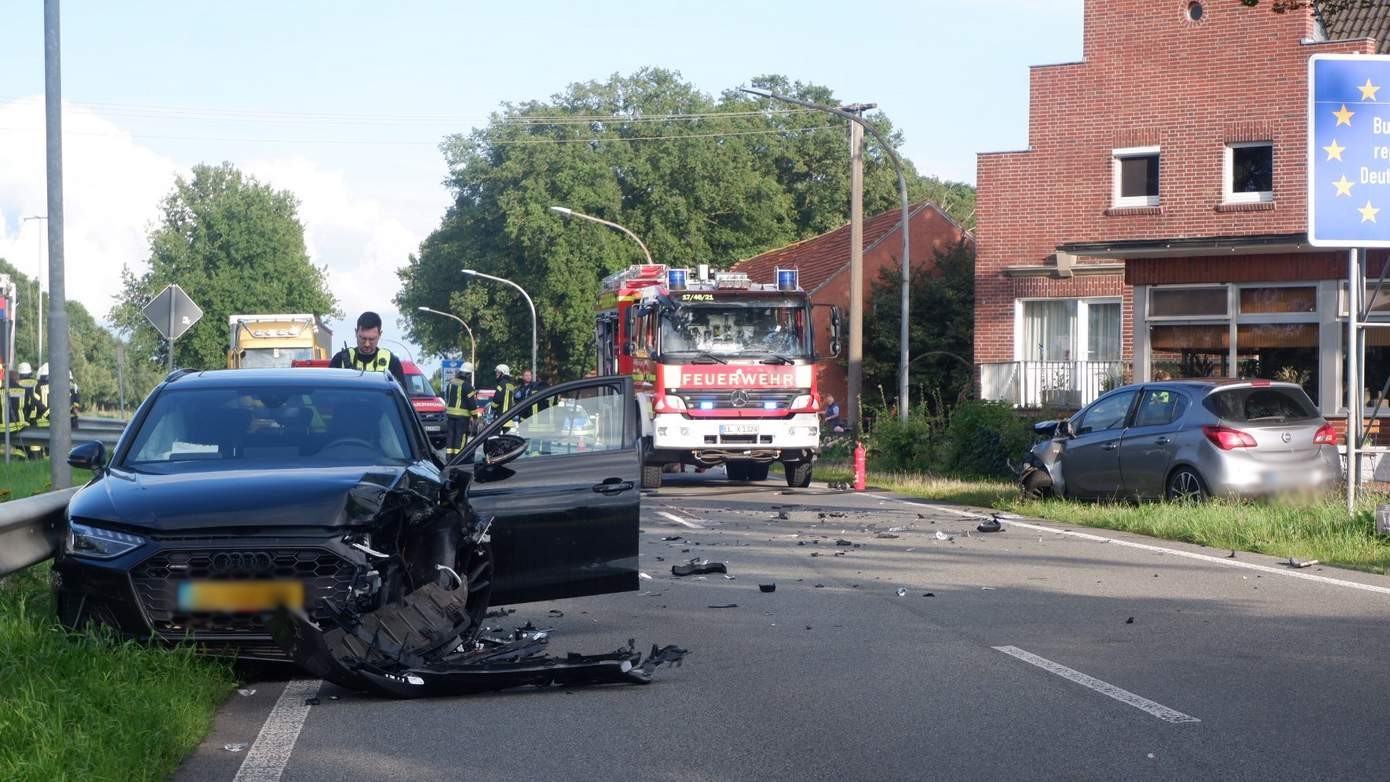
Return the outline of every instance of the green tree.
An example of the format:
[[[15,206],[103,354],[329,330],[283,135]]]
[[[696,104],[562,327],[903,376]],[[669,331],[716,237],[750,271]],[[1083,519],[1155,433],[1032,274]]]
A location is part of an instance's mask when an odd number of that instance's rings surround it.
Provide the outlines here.
[[[524,301],[510,288],[459,274],[466,267],[514,280],[531,294],[538,310],[542,374],[556,379],[577,376],[593,365],[592,315],[602,277],[642,258],[637,246],[619,233],[584,222],[567,223],[547,207],[561,205],[626,225],[646,242],[656,261],[685,267],[705,262],[723,268],[744,257],[837,227],[847,219],[849,179],[845,121],[821,113],[793,109],[730,89],[717,98],[698,91],[673,71],[646,68],[632,75],[574,84],[549,100],[504,105],[483,129],[449,137],[442,145],[456,202],[400,273],[402,286],[395,300],[406,317],[408,334],[430,352],[457,351],[461,339],[456,324],[415,311],[421,305],[453,312],[467,320],[479,338],[479,363],[484,370],[499,362],[524,365],[529,361],[530,319]],[[871,145],[866,160],[865,209],[870,214],[897,205],[896,177],[887,161]],[[963,219],[973,219],[973,188],[918,176],[907,164],[912,198],[938,194]],[[837,103],[829,89],[772,76],[754,78],[753,85],[821,103]],[[894,139],[891,123],[881,113],[871,119]]]
[[[189,178],[179,177],[171,193],[163,200],[161,221],[151,233],[148,270],[138,276],[128,266],[122,271],[123,288],[110,315],[111,321],[131,336],[131,349],[138,359],[162,365],[167,356],[167,344],[146,321],[140,309],[167,285],[177,282],[204,311],[203,318],[176,342],[175,364],[188,368],[218,368],[226,365],[228,315],[242,313],[300,312],[339,317],[334,297],[327,288],[324,268],[313,265],[305,248],[303,229],[297,215],[298,200],[288,191],[278,191],[224,162],[221,166],[195,165]]]
[[[914,273],[909,292],[910,320],[909,331],[910,359],[909,386],[914,407],[940,400],[948,406],[969,395],[973,385],[973,370],[970,364],[973,348],[975,251],[971,242],[964,241],[936,254],[932,273]],[[871,289],[871,304],[865,316],[865,400],[879,398],[871,389],[881,388],[890,405],[897,402],[901,299],[900,274],[886,268]]]

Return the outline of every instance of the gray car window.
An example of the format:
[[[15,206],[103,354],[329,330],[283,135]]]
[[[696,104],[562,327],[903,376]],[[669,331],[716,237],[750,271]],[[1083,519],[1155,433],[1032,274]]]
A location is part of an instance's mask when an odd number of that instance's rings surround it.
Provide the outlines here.
[[[1083,415],[1076,430],[1076,434],[1085,434],[1090,432],[1121,428],[1124,424],[1130,406],[1137,392],[1125,391],[1099,400]]]
[[[1136,413],[1134,427],[1140,427],[1165,425],[1179,419],[1185,412],[1189,404],[1187,396],[1173,389],[1145,389]]]
[[[1305,393],[1300,388],[1282,387],[1242,387],[1221,390],[1209,395],[1203,403],[1212,413],[1225,420],[1235,422],[1245,422],[1302,420],[1318,418],[1319,414]]]

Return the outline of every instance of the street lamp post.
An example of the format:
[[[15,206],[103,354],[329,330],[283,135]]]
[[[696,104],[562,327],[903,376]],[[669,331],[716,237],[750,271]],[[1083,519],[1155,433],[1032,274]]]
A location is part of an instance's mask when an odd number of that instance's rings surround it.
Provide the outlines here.
[[[526,301],[530,309],[532,324],[531,347],[531,370],[534,378],[537,371],[537,319],[535,306],[529,294],[518,284],[510,280],[470,269],[462,269],[461,272],[466,275],[479,277],[508,285],[519,291]]]
[[[416,309],[421,312],[432,314],[454,320],[463,328],[468,337],[470,344],[470,363],[476,373],[476,342],[472,331],[468,324],[461,318],[453,314],[437,310],[424,306],[420,306]],[[473,373],[470,373],[470,383],[474,383],[474,378]]]
[[[858,125],[875,138],[892,163],[897,174],[900,194],[902,246],[901,271],[901,303],[899,385],[899,419],[907,421],[909,406],[909,384],[908,380],[909,348],[910,249],[909,228],[910,209],[905,178],[901,163],[892,146],[875,128],[856,113],[841,108],[822,105],[777,94],[769,90],[754,88],[740,88],[743,92],[820,111],[844,118]]]
[[[640,246],[645,256],[648,264],[655,264],[647,247],[637,235],[622,225],[579,212],[566,207],[556,206],[550,206],[549,209],[566,217],[575,217],[611,227],[624,233]]]
[[[38,272],[36,276],[36,293],[35,297],[36,315],[36,349],[35,360],[38,365],[44,364],[43,357],[43,321],[42,298],[43,261],[42,246],[43,242],[41,237],[38,264]],[[48,217],[35,215],[23,218],[23,222],[36,221],[44,221],[46,226]]]

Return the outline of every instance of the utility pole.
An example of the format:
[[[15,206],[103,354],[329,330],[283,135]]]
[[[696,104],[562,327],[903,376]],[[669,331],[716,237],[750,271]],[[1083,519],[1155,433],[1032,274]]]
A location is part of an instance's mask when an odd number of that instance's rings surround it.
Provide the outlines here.
[[[861,433],[863,364],[863,127],[857,122],[850,122],[851,189],[850,254],[849,334],[847,393],[847,413],[853,435],[857,438]],[[863,103],[841,107],[859,116],[866,107]]]
[[[58,412],[50,417],[50,476],[53,489],[63,489],[71,486],[71,470],[65,458],[72,444],[69,336],[65,294],[63,221],[60,38],[60,0],[44,0],[46,151],[46,163],[50,298],[48,321],[50,340],[50,409]]]

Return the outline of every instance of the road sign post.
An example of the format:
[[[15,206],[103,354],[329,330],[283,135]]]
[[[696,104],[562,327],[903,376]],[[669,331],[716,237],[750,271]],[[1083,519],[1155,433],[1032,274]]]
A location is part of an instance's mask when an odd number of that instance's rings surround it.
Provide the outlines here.
[[[146,318],[168,343],[168,371],[174,370],[174,351],[176,340],[196,324],[203,314],[201,308],[176,284],[169,284],[141,310]]]
[[[1365,346],[1363,334],[1368,314],[1375,301],[1365,301],[1365,248],[1390,247],[1390,211],[1381,219],[1378,213],[1390,205],[1390,56],[1321,54],[1309,58],[1308,75],[1307,191],[1309,244],[1320,247],[1341,248],[1348,250],[1346,358],[1347,460],[1346,504],[1349,513],[1353,512],[1360,469],[1366,378],[1361,377]],[[1377,295],[1385,282],[1384,269],[1376,288]]]

